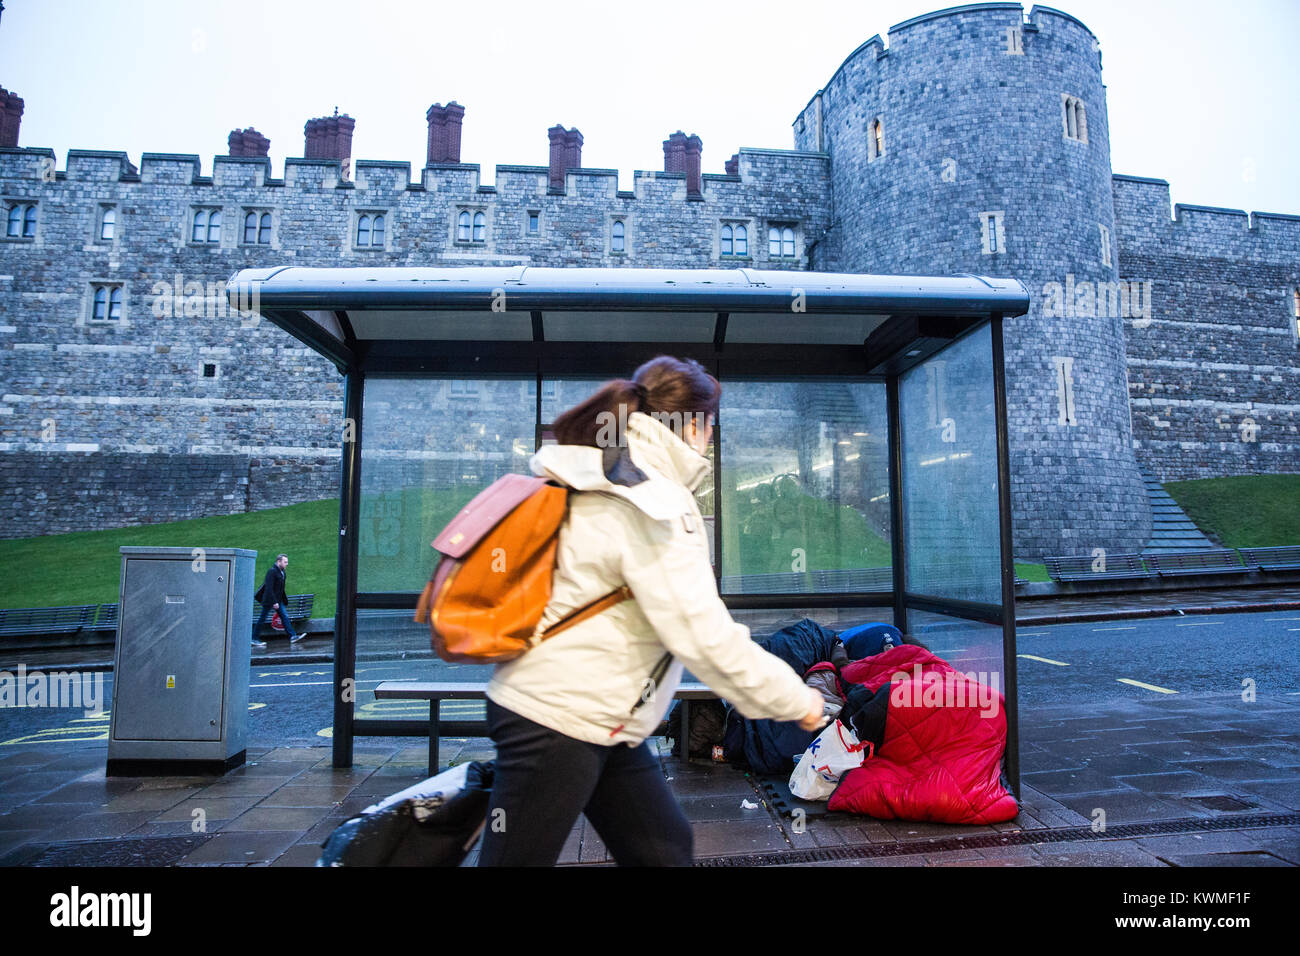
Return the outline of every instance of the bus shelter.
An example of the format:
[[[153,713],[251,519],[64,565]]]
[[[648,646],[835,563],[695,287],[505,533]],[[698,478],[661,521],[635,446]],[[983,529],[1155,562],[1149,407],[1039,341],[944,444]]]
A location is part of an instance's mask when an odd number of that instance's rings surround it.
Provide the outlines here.
[[[431,541],[462,505],[503,473],[523,472],[554,418],[610,378],[628,377],[639,364],[661,353],[698,359],[723,385],[712,447],[713,481],[696,492],[712,534],[713,567],[720,593],[736,619],[763,635],[807,616],[835,630],[870,621],[891,622],[958,668],[1004,693],[1008,729],[1005,776],[1019,795],[1014,582],[1002,321],[1028,311],[1028,292],[1015,280],[978,277],[903,277],[784,271],[520,268],[284,268],[241,270],[227,284],[231,303],[247,306],[333,362],[344,379],[334,670],[333,763],[350,767],[357,736],[425,736],[428,717],[358,689],[358,665],[385,680],[405,676],[391,662],[430,656],[428,627],[411,621],[416,601],[434,566]],[[451,679],[486,680],[489,668],[457,666]],[[444,711],[446,736],[471,729]]]

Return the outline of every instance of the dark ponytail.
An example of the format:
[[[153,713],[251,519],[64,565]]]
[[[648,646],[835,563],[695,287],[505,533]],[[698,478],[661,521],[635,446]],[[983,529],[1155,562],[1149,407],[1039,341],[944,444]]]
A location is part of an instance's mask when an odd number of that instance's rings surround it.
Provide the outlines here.
[[[554,422],[553,429],[558,443],[596,447],[612,444],[625,445],[623,427],[628,416],[638,411],[648,414],[675,413],[679,416],[717,413],[720,394],[720,383],[693,359],[680,360],[666,355],[657,357],[641,365],[630,379],[618,379],[606,383],[590,397],[560,415]]]

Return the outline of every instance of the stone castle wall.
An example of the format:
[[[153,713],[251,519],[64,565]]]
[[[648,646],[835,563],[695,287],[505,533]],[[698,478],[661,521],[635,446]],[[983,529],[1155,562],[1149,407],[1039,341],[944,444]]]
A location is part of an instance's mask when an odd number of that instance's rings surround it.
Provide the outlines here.
[[[1117,175],[1114,180],[1121,276],[1133,283],[1150,284],[1150,310],[1126,319],[1127,359],[1135,448],[1144,468],[1162,481],[1248,474],[1300,472],[1300,348],[1296,292],[1300,285],[1300,217],[1178,204],[1171,217],[1168,182]]]
[[[219,285],[238,269],[271,266],[427,266],[492,265],[807,268],[806,237],[824,232],[830,209],[825,157],[788,151],[742,150],[736,175],[704,175],[700,199],[687,199],[684,173],[638,172],[631,191],[618,191],[615,170],[570,170],[562,194],[549,190],[547,167],[498,167],[495,187],[480,186],[478,166],[451,164],[429,166],[411,183],[409,163],[357,161],[354,182],[344,179],[338,161],[289,159],[279,180],[264,158],[217,157],[207,177],[195,155],[144,154],[137,174],[122,153],[71,151],[61,171],[49,149],[0,149],[0,199],[36,203],[39,213],[35,237],[0,240],[4,260],[0,275],[0,450],[4,452],[4,536],[19,536],[174,520],[312,500],[337,494],[343,385],[330,364],[274,327],[229,309]],[[768,219],[796,227],[797,255],[772,259],[765,238]],[[121,317],[96,322],[93,291],[98,284],[122,290]],[[193,243],[193,213],[221,209],[220,242]],[[383,245],[365,249],[356,243],[358,216],[385,215]],[[722,224],[747,226],[746,256],[722,256],[719,241]],[[247,212],[272,216],[269,244],[244,243],[243,220]],[[485,213],[484,241],[458,241],[459,212]],[[114,237],[99,241],[100,215],[105,206],[115,209]],[[612,225],[624,222],[625,251],[613,249]],[[528,213],[540,213],[538,235],[528,235]]]

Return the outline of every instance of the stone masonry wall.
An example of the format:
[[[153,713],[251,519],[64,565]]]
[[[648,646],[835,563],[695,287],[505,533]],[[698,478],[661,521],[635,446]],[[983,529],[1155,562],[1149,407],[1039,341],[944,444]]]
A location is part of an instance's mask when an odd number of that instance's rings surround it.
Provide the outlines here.
[[[1296,292],[1300,285],[1300,217],[1178,204],[1171,217],[1168,182],[1116,175],[1114,185],[1121,277],[1151,285],[1151,312],[1126,320],[1127,359],[1134,437],[1139,460],[1155,478],[1169,480],[1300,471],[1300,355]]]
[[[563,195],[549,192],[546,167],[499,166],[495,188],[480,186],[477,165],[428,166],[413,183],[409,163],[357,161],[354,182],[345,180],[336,161],[289,159],[282,179],[273,179],[266,158],[215,157],[212,176],[202,176],[196,155],[144,154],[137,174],[122,153],[71,150],[61,171],[49,149],[0,149],[0,200],[37,204],[39,225],[33,238],[0,238],[0,447],[5,459],[3,535],[8,537],[156,522],[274,506],[337,495],[342,384],[333,366],[268,323],[228,308],[221,283],[239,269],[275,266],[428,266],[493,265],[807,268],[806,237],[824,232],[830,209],[825,157],[790,151],[742,150],[737,175],[704,175],[701,200],[687,200],[685,175],[638,171],[631,191],[618,191],[615,170],[570,170]],[[799,252],[790,258],[771,258],[764,238],[768,218],[796,226]],[[720,256],[719,237],[723,223],[748,227],[748,256]],[[193,213],[217,209],[222,213],[218,242],[193,242]],[[93,294],[98,285],[121,290],[121,317],[97,321]],[[456,226],[461,211],[486,215],[484,241],[459,241]],[[270,243],[244,243],[244,216],[271,214]],[[358,218],[385,216],[381,245],[357,245]],[[107,206],[116,212],[112,238],[100,240],[101,215]],[[625,252],[612,248],[614,221],[625,223]],[[540,213],[540,232],[528,235],[528,212]]]

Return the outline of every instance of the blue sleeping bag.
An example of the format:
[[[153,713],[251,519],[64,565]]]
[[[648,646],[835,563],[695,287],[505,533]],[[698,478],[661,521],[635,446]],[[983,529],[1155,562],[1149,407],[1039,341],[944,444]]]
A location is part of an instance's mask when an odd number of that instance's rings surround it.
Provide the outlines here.
[[[795,723],[765,719],[753,720],[745,718],[733,708],[729,708],[723,744],[726,760],[735,763],[746,763],[757,773],[773,773],[792,769],[797,759],[821,731],[804,731]],[[763,639],[756,639],[756,643],[788,663],[801,677],[816,663],[830,660],[836,639],[836,633],[806,618]]]

